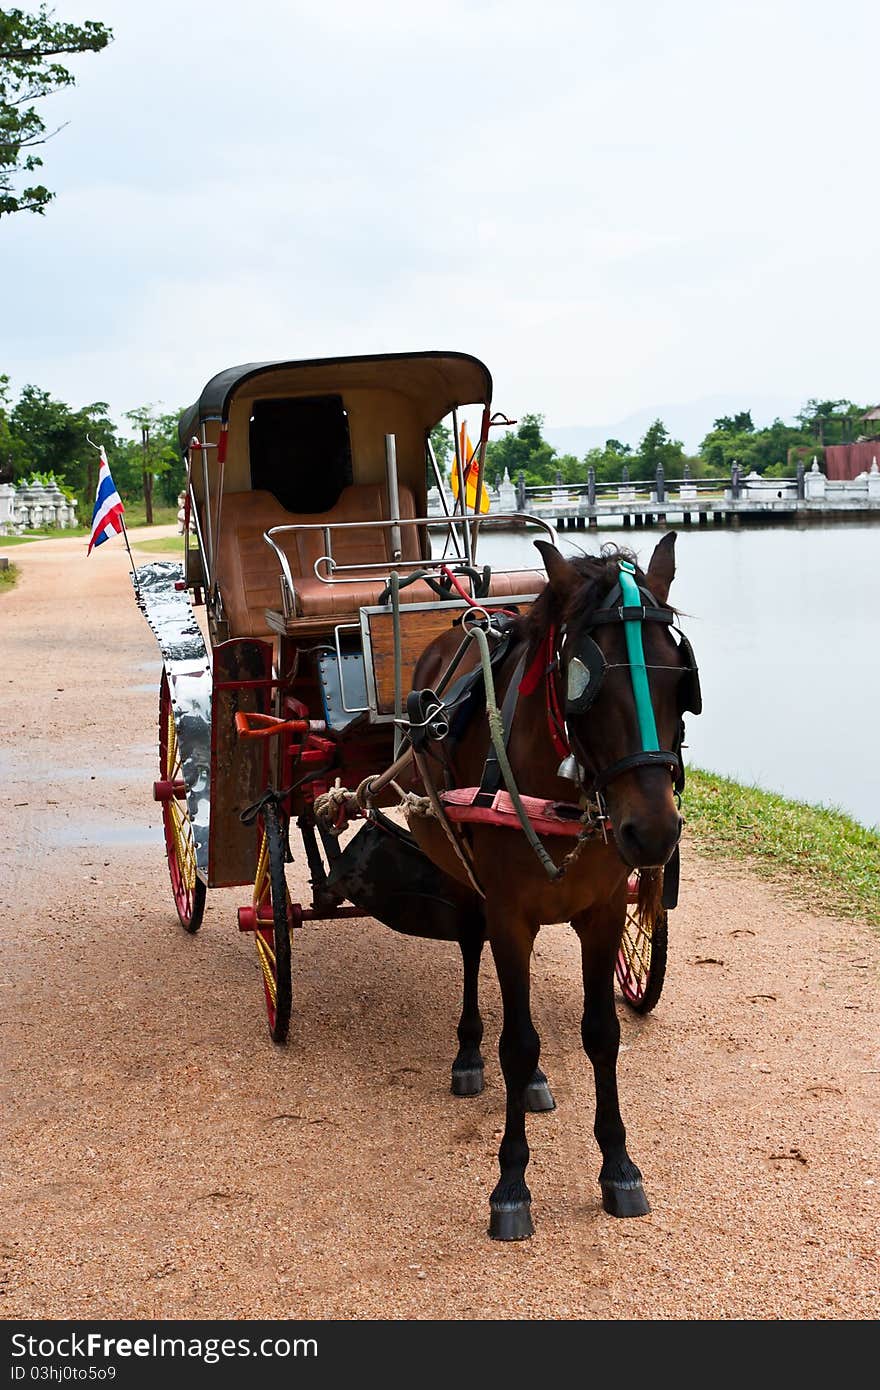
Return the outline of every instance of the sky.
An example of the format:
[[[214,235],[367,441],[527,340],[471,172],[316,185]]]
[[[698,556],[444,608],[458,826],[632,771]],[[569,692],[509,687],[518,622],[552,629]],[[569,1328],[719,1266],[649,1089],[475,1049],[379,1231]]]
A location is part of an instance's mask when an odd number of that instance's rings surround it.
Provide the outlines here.
[[[217,370],[246,360],[445,348],[473,352],[491,367],[498,410],[543,412],[549,427],[605,426],[657,410],[678,411],[698,440],[724,402],[767,421],[815,395],[878,402],[878,157],[880,6],[865,0],[714,0],[581,0],[324,1],[205,0],[57,0],[58,19],[102,19],[116,32],[111,48],[73,61],[79,85],[41,103],[45,121],[67,126],[45,147],[42,178],[58,195],[43,219],[24,214],[0,219],[0,365],[17,389],[31,381],[76,406],[105,399],[116,414],[148,402],[172,411],[189,403]]]

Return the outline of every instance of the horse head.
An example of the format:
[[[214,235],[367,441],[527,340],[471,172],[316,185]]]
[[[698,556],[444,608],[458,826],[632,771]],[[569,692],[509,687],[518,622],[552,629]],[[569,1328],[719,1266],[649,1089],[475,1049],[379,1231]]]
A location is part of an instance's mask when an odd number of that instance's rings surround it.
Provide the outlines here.
[[[645,574],[637,566],[633,555],[616,547],[604,547],[599,557],[566,558],[551,544],[537,541],[550,581],[529,617],[534,642],[550,634],[558,700],[571,757],[562,763],[560,774],[576,778],[585,794],[604,798],[618,851],[629,866],[643,868],[665,865],[675,849],[683,826],[676,799],[685,779],[681,755],[684,711],[700,711],[698,673],[691,649],[683,634],[677,642],[672,633],[676,615],[667,602],[675,571],[675,532],[670,532],[657,544]]]

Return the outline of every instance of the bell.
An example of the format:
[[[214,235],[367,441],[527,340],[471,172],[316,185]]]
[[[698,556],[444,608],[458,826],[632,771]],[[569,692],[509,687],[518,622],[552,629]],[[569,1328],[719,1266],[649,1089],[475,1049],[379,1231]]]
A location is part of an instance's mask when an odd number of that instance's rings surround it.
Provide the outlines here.
[[[572,752],[559,764],[557,771],[558,777],[577,783],[580,781],[581,773],[580,765]]]

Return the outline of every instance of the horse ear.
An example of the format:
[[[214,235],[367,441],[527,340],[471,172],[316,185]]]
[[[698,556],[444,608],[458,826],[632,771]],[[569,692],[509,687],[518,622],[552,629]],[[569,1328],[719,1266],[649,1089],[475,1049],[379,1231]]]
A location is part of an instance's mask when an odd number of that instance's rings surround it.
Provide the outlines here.
[[[548,577],[551,589],[560,600],[565,600],[583,581],[574,566],[570,564],[552,543],[536,540],[534,544],[541,554]]]
[[[657,542],[645,577],[648,582],[648,586],[658,603],[663,604],[669,597],[669,593],[675,574],[675,531],[668,531],[662,540]]]

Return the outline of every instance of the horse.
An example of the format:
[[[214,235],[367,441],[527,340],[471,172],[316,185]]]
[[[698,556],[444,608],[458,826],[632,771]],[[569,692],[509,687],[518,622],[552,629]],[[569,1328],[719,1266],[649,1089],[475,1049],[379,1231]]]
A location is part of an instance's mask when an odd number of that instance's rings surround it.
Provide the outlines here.
[[[629,1156],[619,1103],[616,1071],[620,1032],[614,1001],[614,967],[625,924],[628,876],[637,867],[641,872],[640,912],[659,909],[664,867],[676,853],[682,828],[678,791],[683,784],[681,753],[684,710],[700,708],[698,672],[689,643],[672,637],[676,613],[666,606],[675,571],[675,532],[661,538],[644,573],[628,551],[606,546],[599,556],[564,557],[552,544],[538,541],[549,581],[529,609],[514,619],[511,643],[493,675],[506,718],[507,757],[519,791],[579,813],[598,804],[601,832],[579,838],[544,837],[544,864],[517,828],[477,822],[455,829],[436,814],[408,813],[409,829],[423,852],[439,869],[481,894],[485,928],[504,1001],[499,1056],[506,1088],[506,1120],[498,1155],[500,1177],[490,1196],[489,1235],[497,1240],[523,1240],[532,1235],[531,1196],[525,1177],[530,1154],[525,1125],[526,1111],[553,1109],[552,1093],[539,1066],[540,1040],[530,1013],[530,961],[540,925],[569,921],[580,941],[584,1000],[581,1039],[595,1078],[595,1135],[602,1157],[599,1179],[603,1209],[616,1218],[636,1217],[650,1212],[640,1170]],[[465,987],[452,1089],[458,1095],[477,1094],[483,1087],[482,1022],[476,993],[483,934],[461,934]],[[477,788],[492,758],[485,719],[471,718],[444,755],[447,781],[460,788]],[[461,643],[461,628],[435,638],[423,651],[413,670],[413,690],[433,689]],[[473,649],[461,660],[461,671],[479,660]]]

